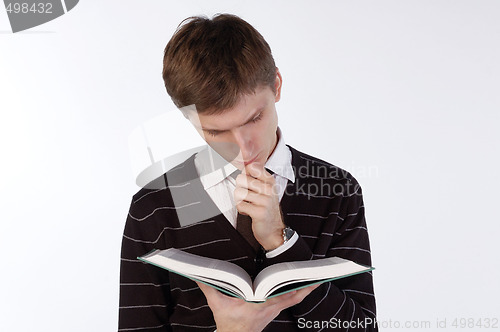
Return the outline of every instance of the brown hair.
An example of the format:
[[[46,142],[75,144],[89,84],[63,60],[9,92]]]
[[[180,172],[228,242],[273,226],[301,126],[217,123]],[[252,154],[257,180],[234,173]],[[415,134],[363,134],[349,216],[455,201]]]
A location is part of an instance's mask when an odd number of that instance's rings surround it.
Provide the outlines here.
[[[168,93],[178,108],[195,104],[198,113],[206,112],[212,114],[220,113],[236,104],[243,93],[248,94],[254,93],[257,87],[268,85],[275,93],[276,66],[269,46],[260,33],[247,22],[236,16],[228,14],[219,14],[210,19],[203,17],[190,17],[182,22],[165,48],[163,63],[163,78]]]

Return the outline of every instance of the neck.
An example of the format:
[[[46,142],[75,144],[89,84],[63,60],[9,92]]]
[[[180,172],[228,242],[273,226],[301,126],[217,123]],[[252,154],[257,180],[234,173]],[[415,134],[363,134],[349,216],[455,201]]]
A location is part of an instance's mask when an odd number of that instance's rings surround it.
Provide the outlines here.
[[[267,161],[273,153],[275,150],[277,146],[278,140],[279,142],[278,130],[276,131],[275,140],[273,146],[273,148],[269,154],[266,160]]]

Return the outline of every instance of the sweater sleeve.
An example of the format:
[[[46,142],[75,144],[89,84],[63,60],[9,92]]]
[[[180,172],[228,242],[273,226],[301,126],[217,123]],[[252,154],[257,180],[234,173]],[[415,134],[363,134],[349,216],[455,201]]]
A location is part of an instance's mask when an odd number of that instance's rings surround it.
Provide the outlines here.
[[[138,260],[137,257],[145,254],[158,247],[159,230],[147,220],[141,220],[139,208],[132,202],[125,226],[122,242],[120,281],[119,322],[118,331],[139,331],[143,332],[154,331],[171,331],[169,320],[169,312],[171,312],[170,287],[167,273],[162,273],[162,270]]]
[[[376,313],[373,287],[372,272],[368,272],[322,284],[300,303],[291,308],[293,317],[298,327],[307,331],[378,331],[375,321]],[[266,265],[271,265],[282,261],[305,260],[336,256],[351,260],[363,265],[371,266],[371,257],[361,189],[358,187],[357,191],[350,196],[342,198],[342,204],[338,213],[332,213],[330,218],[326,221],[313,252],[307,245],[302,237],[289,249],[275,258],[267,260]]]

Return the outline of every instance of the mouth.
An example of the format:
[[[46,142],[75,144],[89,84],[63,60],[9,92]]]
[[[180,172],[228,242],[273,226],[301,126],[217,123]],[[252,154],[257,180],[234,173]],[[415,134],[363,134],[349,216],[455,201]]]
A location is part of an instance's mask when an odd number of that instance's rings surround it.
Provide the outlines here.
[[[257,154],[254,158],[249,161],[245,161],[244,164],[246,166],[252,163],[257,159],[258,155]]]
[[[233,160],[238,164],[244,166],[246,166],[256,161],[258,157],[258,155],[255,156],[255,157],[250,160],[246,161],[237,160]]]

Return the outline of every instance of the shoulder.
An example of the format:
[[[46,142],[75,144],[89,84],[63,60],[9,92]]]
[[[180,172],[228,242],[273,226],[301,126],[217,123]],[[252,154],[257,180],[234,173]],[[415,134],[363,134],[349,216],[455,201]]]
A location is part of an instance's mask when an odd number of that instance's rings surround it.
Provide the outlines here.
[[[192,156],[164,173],[158,176],[144,186],[133,195],[132,201],[132,205],[135,205],[135,208],[142,209],[152,205],[157,205],[160,201],[163,204],[172,202],[171,190],[174,188],[178,188],[183,186],[198,175],[194,167],[194,154]]]
[[[358,182],[350,172],[321,159],[297,150],[290,146],[289,147],[292,154],[292,165],[297,181],[311,185],[321,186],[323,191],[328,190],[329,196],[349,196],[361,192],[360,184]]]

